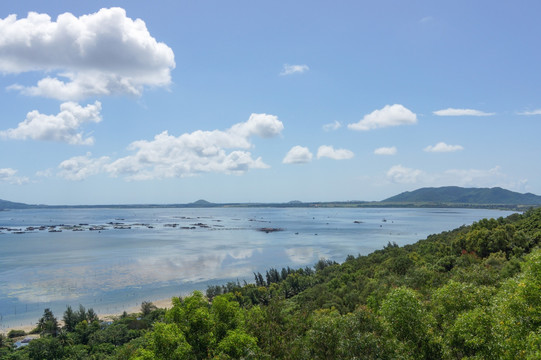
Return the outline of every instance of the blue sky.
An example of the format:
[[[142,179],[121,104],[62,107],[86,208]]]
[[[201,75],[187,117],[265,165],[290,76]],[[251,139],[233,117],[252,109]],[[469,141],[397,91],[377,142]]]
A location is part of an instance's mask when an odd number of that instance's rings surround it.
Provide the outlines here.
[[[540,194],[541,72],[539,2],[440,1],[129,1],[46,1],[3,2],[0,7],[0,198],[17,202],[54,204],[185,203],[203,198],[215,202],[258,202],[380,200],[401,192],[427,186],[503,187],[516,191]]]

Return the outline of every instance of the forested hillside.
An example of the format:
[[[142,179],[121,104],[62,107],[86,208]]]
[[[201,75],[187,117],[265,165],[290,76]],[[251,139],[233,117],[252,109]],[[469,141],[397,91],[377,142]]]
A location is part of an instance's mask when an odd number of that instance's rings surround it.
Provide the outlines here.
[[[451,204],[466,204],[489,205],[541,205],[541,196],[536,195],[529,193],[524,194],[515,192],[497,187],[491,188],[465,188],[454,186],[446,186],[448,187],[428,188],[423,188],[412,191],[407,191],[389,198],[382,201],[384,203],[428,203]]]
[[[412,245],[401,247],[390,243],[383,249],[366,256],[349,256],[343,264],[322,260],[313,267],[297,269],[270,269],[264,274],[254,273],[254,283],[231,283],[209,287],[205,294],[197,292],[185,298],[174,298],[172,309],[156,309],[149,303],[144,303],[140,314],[125,314],[111,324],[99,323],[91,311],[67,309],[64,314],[65,326],[60,329],[53,314],[45,312],[36,330],[43,335],[21,350],[11,350],[8,338],[2,338],[2,359],[333,359],[540,359],[541,353],[541,208],[505,218],[485,220],[447,232],[431,236]]]

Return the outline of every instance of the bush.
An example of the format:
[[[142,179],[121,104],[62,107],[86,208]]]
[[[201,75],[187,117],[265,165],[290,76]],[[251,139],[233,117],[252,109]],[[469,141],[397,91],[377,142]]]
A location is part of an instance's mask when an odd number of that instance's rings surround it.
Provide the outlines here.
[[[17,330],[13,329],[8,332],[7,336],[11,339],[18,337],[22,337],[26,335],[26,332],[23,330]]]

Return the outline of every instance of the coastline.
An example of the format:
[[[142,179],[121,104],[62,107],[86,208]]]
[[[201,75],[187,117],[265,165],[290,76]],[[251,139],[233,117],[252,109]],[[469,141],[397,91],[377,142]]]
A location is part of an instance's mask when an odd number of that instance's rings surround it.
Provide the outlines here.
[[[116,313],[98,313],[99,321],[112,321],[116,318],[120,317],[124,311],[129,314],[136,313],[140,313],[140,303],[139,306],[133,306],[125,308],[122,312]],[[31,324],[18,326],[8,327],[0,329],[0,334],[7,335],[9,331],[14,330],[24,330],[27,334],[27,336],[31,334],[28,333],[33,330],[37,325],[38,318],[33,325]],[[158,308],[163,308],[168,309],[172,307],[172,298],[165,298],[163,299],[159,299],[155,301],[150,301]],[[60,326],[63,326],[62,318],[63,314],[59,315],[61,316],[55,315],[57,319]]]
[[[151,301],[151,303],[155,305],[158,308],[162,308],[168,309],[172,307],[172,298],[167,298],[165,299],[160,299],[155,301]],[[99,319],[103,321],[109,321],[119,317],[123,314],[121,313],[116,313],[112,314],[98,314]],[[130,314],[135,313],[139,313],[140,311],[140,306],[133,306],[123,310],[127,313]]]
[[[11,214],[4,221],[9,224],[27,223],[27,218],[38,219],[37,223],[67,224],[79,224],[81,218],[86,222],[106,223],[110,221],[122,221],[133,225],[146,223],[163,224],[159,229],[149,230],[136,228],[98,234],[82,231],[57,233],[41,232],[42,236],[1,234],[17,256],[10,256],[0,272],[8,286],[2,288],[0,300],[15,299],[0,309],[0,333],[6,333],[13,329],[33,330],[45,307],[51,309],[60,323],[68,300],[75,311],[79,302],[87,308],[93,308],[101,319],[119,316],[124,312],[138,313],[142,301],[166,301],[170,304],[170,294],[184,296],[195,290],[228,280],[220,278],[227,274],[233,282],[246,268],[249,273],[275,267],[312,265],[321,256],[342,260],[347,254],[367,254],[382,247],[391,240],[403,245],[447,229],[449,219],[456,218],[456,223],[450,229],[479,219],[471,209],[459,211],[383,209],[374,211],[316,209],[309,211],[294,212],[298,217],[292,217],[290,212],[277,211],[196,212],[188,214],[157,210],[139,213],[113,212],[104,214],[86,210],[76,214],[59,212],[55,214],[41,213],[15,217]],[[270,223],[286,230],[272,235],[254,231],[254,221]],[[218,228],[209,230],[203,228],[188,232],[179,229],[180,225],[191,225],[199,217]],[[39,298],[40,294],[58,288],[66,297],[66,303],[62,300],[49,301]],[[25,298],[8,293],[8,289],[19,289],[22,285],[26,291],[25,297],[33,296],[32,309],[26,310]],[[71,300],[69,290],[78,297],[78,285],[82,290],[93,289],[100,295]],[[32,267],[20,267],[21,262],[35,260]],[[434,229],[424,234],[427,218]],[[132,278],[136,280],[128,288],[121,285]],[[365,233],[370,235],[361,244],[358,239]],[[97,246],[88,248],[90,235]],[[41,292],[33,294],[33,283]],[[147,285],[158,280],[159,287]],[[171,227],[164,225],[177,222],[179,226]],[[34,278],[35,274],[53,274]],[[80,285],[78,279],[88,279]],[[55,280],[51,286],[46,282]],[[405,230],[401,224],[409,225]],[[492,217],[501,216],[499,212]]]

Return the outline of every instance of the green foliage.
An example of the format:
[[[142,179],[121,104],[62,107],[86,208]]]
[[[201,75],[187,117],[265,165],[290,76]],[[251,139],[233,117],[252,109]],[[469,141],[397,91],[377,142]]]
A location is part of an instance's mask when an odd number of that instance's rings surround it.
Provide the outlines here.
[[[59,341],[55,337],[47,336],[42,338],[32,340],[26,348],[28,353],[29,359],[36,360],[47,360],[60,359],[63,357],[64,351]]]
[[[147,343],[144,349],[141,349],[135,359],[141,359],[172,360],[195,359],[193,355],[192,348],[177,324],[167,324],[157,322],[153,328],[153,330],[145,335]]]
[[[21,337],[26,335],[26,332],[23,330],[22,330],[13,329],[8,332],[7,337],[11,339],[18,337]],[[3,334],[2,335],[3,337]]]
[[[71,307],[72,306],[67,306],[67,308],[63,315],[64,327],[67,331],[71,332],[75,330],[75,326],[76,326],[78,322],[78,318],[77,316]]]
[[[157,310],[157,307],[151,302],[147,301],[143,301],[141,304],[141,315],[144,317],[146,317],[150,315],[153,311]]]
[[[257,344],[257,339],[253,336],[249,336],[245,331],[238,329],[228,331],[226,336],[219,342],[216,351],[216,358],[221,359],[254,359],[259,351]]]
[[[462,358],[464,357],[486,359],[491,358],[500,358],[494,345],[494,338],[492,332],[492,315],[487,309],[480,307],[475,308],[459,315],[449,330],[445,339],[446,346],[445,353],[452,358]]]
[[[464,283],[451,280],[445,285],[437,289],[433,292],[431,305],[436,320],[439,326],[445,329],[452,325],[458,316],[462,313],[473,309],[480,306],[488,306],[492,297],[495,292],[494,288],[479,286],[474,285],[470,283]]]
[[[42,317],[39,319],[37,328],[42,336],[56,336],[59,330],[59,326],[57,320],[52,312],[49,308],[46,308]]]
[[[210,311],[210,307],[208,303],[204,298],[201,292],[195,291],[193,295],[182,300],[178,298],[173,299],[173,308],[166,313],[166,320],[175,323],[185,335],[188,343],[192,346],[192,350],[197,359],[207,357],[209,348],[213,345],[214,335],[212,332],[213,326]]]
[[[381,305],[380,312],[383,322],[390,331],[392,335],[405,344],[409,351],[418,356],[424,355],[424,351],[428,341],[427,335],[428,327],[428,317],[424,308],[419,299],[419,295],[413,290],[405,287],[401,287],[391,291]]]

